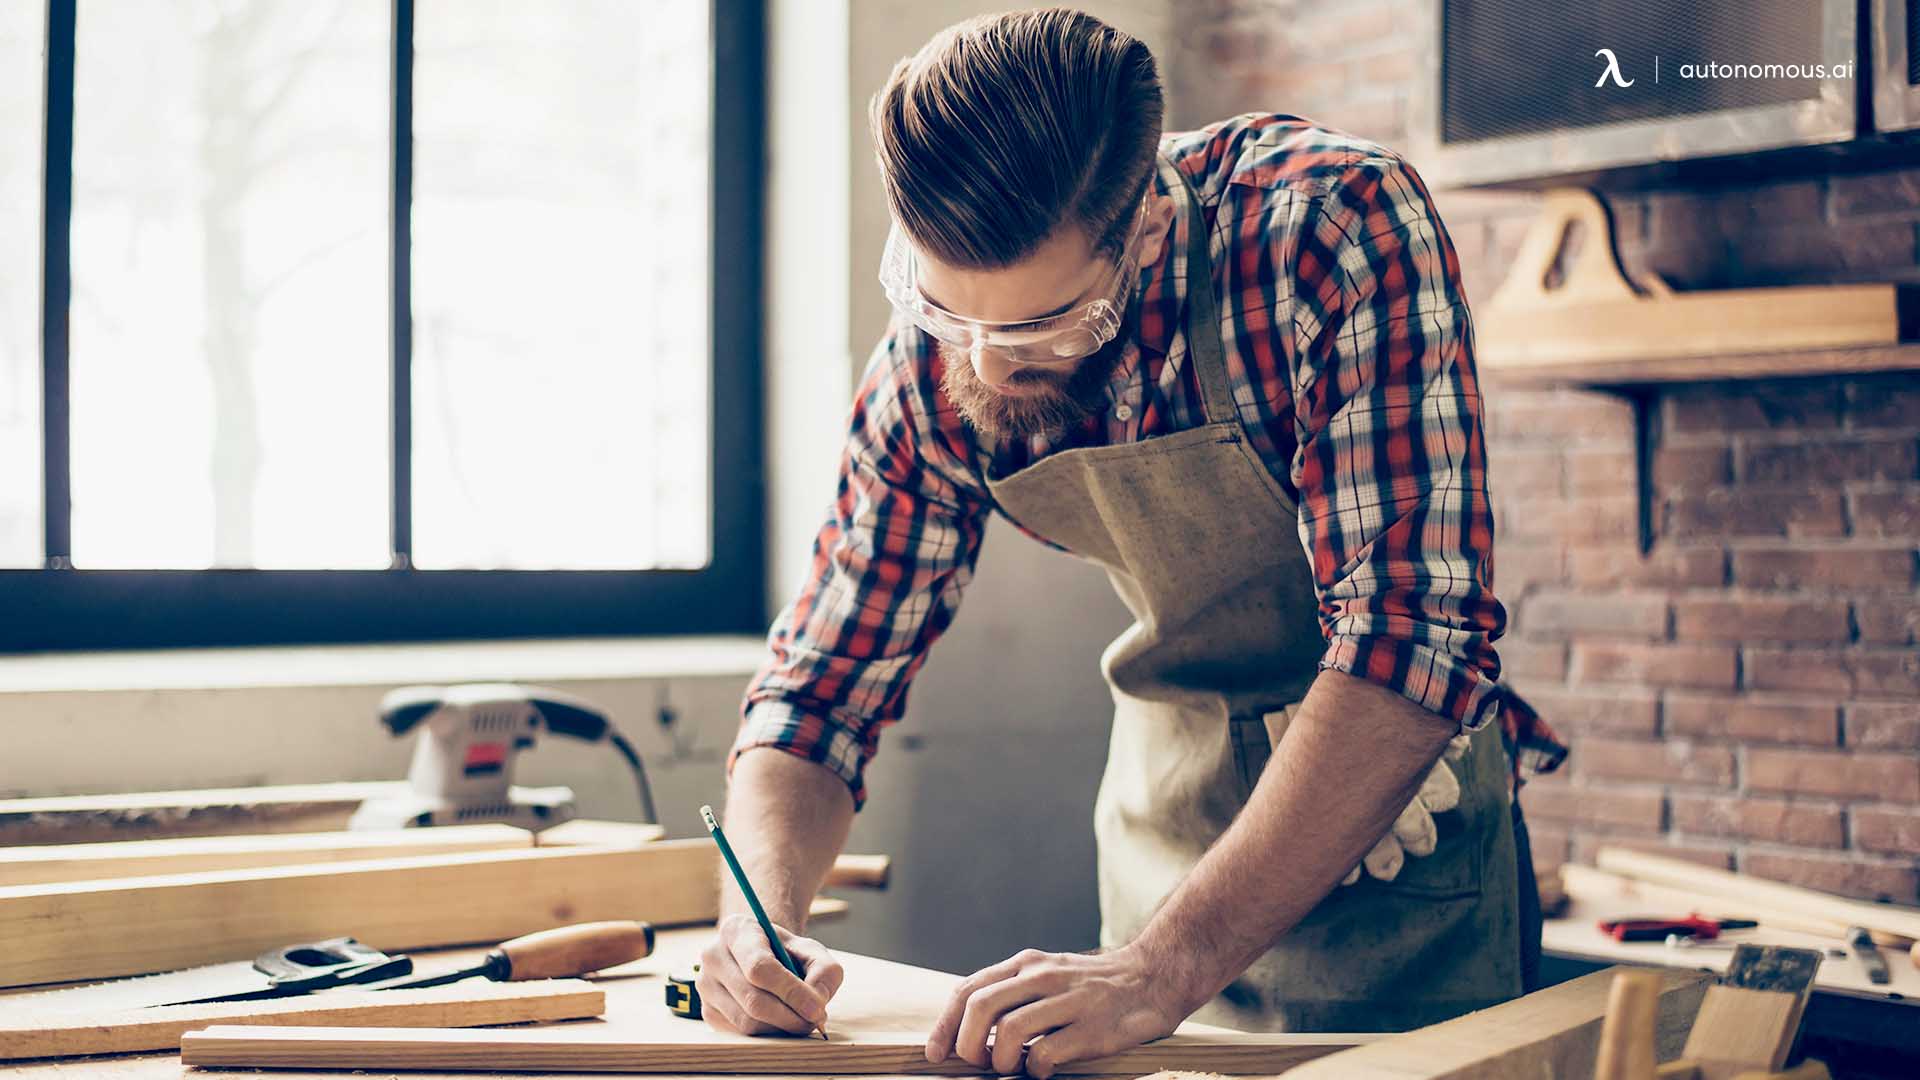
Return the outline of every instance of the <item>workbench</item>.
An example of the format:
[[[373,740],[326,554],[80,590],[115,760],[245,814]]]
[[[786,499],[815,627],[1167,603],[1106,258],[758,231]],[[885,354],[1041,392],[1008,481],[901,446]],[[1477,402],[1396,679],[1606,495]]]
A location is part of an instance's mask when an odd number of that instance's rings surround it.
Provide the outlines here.
[[[725,1040],[702,1022],[675,1016],[664,1006],[664,976],[668,971],[689,968],[712,935],[712,928],[698,927],[663,931],[651,957],[589,977],[607,995],[606,1015],[599,1021],[577,1021],[560,1027],[588,1028],[617,1023],[626,1034],[644,1038],[653,1033],[668,1041]],[[829,1031],[844,1027],[869,1032],[926,1032],[932,1025],[959,976],[841,952],[848,977],[829,1007]],[[178,1080],[184,1073],[177,1052],[78,1058],[0,1067],[0,1080]],[[480,961],[484,948],[414,953],[421,971],[444,970]],[[340,1071],[272,1071],[275,1080],[334,1080],[356,1074]],[[425,1080],[480,1075],[421,1072],[394,1075]],[[214,1077],[242,1072],[188,1070],[186,1075]],[[1182,1031],[1203,1032],[1220,1030],[1190,1023]],[[514,1074],[518,1077],[545,1075],[574,1078],[582,1074]],[[0,1011],[5,1009],[5,996],[0,996]]]
[[[1854,957],[1829,957],[1821,964],[1803,1021],[1802,1044],[1809,1054],[1836,1065],[1862,1054],[1898,1059],[1892,1072],[1862,1071],[1862,1075],[1920,1076],[1920,974],[1903,949],[1882,948],[1892,981],[1884,986],[1872,984]],[[1562,916],[1546,920],[1543,931],[1543,977],[1553,983],[1618,963],[1724,972],[1733,957],[1731,948],[1672,948],[1661,942],[1617,942],[1598,930],[1599,921],[1632,917],[1683,915],[1687,912],[1651,912],[1633,901],[1603,902],[1573,899]],[[1727,931],[1720,943],[1780,945],[1823,951],[1843,944],[1817,935],[1762,926],[1749,930]]]

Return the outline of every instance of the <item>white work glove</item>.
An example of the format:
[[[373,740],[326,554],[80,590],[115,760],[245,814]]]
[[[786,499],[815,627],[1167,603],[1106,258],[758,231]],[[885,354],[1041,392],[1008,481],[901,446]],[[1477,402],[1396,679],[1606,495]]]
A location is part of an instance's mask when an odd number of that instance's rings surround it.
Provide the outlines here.
[[[1458,781],[1447,762],[1462,760],[1469,748],[1469,736],[1461,733],[1450,740],[1440,759],[1436,761],[1414,798],[1398,816],[1389,830],[1345,877],[1340,884],[1351,885],[1358,881],[1363,871],[1381,881],[1392,881],[1404,865],[1407,856],[1423,857],[1433,853],[1437,840],[1437,829],[1432,815],[1453,809],[1458,805],[1461,793]]]

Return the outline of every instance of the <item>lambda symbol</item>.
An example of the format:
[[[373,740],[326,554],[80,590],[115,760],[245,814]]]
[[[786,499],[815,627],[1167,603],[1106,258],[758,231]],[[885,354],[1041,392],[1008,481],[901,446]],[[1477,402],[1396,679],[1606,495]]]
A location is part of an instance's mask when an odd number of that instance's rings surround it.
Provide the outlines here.
[[[1623,80],[1618,60],[1613,51],[1607,48],[1603,48],[1594,53],[1595,57],[1606,56],[1606,66],[1601,75],[1594,85],[1596,88],[1604,84],[1610,75],[1614,81],[1615,85],[1623,88],[1632,86],[1635,80]]]

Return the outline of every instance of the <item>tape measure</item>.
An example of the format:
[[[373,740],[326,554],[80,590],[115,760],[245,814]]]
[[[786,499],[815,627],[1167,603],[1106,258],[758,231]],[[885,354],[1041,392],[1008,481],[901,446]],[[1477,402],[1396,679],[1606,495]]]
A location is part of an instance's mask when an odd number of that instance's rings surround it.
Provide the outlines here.
[[[701,1003],[697,989],[697,981],[701,966],[696,962],[689,973],[668,973],[665,986],[665,1002],[669,1010],[679,1016],[691,1019],[702,1019]]]

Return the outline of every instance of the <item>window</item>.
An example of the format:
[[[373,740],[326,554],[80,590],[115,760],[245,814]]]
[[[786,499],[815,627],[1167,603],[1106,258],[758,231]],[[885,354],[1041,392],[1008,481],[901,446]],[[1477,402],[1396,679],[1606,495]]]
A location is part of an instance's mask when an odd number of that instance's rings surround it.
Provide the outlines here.
[[[561,0],[536,5],[437,0],[58,0],[0,6],[0,609],[0,649],[25,649],[664,632],[758,631],[762,625],[758,367],[761,4],[742,0]]]

